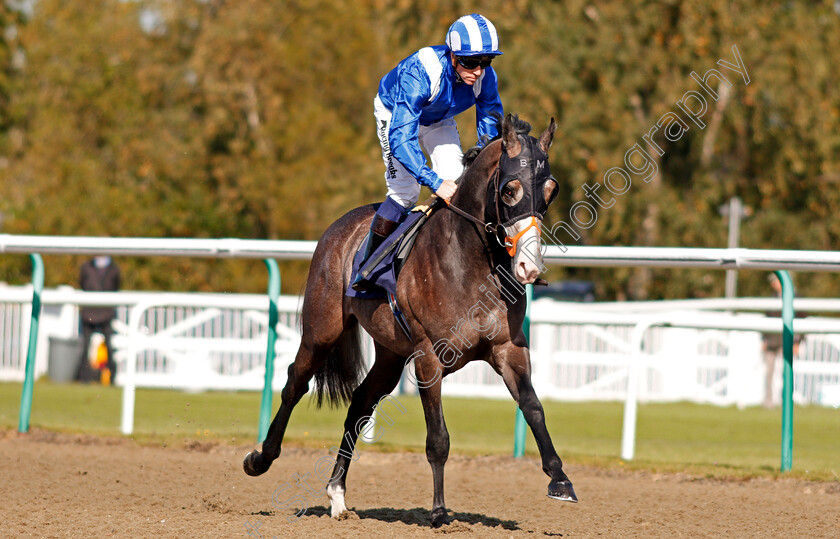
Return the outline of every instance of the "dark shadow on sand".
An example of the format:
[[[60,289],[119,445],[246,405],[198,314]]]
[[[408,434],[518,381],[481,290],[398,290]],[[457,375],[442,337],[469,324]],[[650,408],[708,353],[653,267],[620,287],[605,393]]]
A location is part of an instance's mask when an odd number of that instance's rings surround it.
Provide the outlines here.
[[[425,508],[399,509],[391,508],[356,509],[349,509],[361,519],[373,519],[391,523],[400,522],[410,525],[417,525],[426,527],[430,526],[430,511]],[[501,528],[507,530],[521,530],[516,521],[498,519],[481,514],[457,512],[449,510],[448,515],[451,523],[460,522],[467,524],[481,524],[485,526]],[[305,514],[318,517],[331,515],[329,507],[317,506],[308,509]]]

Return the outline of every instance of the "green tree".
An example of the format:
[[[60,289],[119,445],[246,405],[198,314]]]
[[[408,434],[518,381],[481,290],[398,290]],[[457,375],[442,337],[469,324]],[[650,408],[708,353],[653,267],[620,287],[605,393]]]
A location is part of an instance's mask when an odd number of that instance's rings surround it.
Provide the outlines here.
[[[667,111],[679,111],[675,105],[686,91],[699,89],[689,74],[715,68],[719,59],[733,62],[731,47],[736,44],[749,71],[749,86],[735,72],[724,70],[733,84],[728,94],[710,103],[703,130],[694,125],[678,142],[670,143],[655,135],[666,154],[658,159],[659,175],[647,184],[637,180],[612,208],[600,211],[596,225],[581,234],[588,244],[723,247],[726,243],[725,225],[716,208],[736,194],[755,210],[755,218],[744,224],[742,245],[757,248],[831,249],[835,242],[836,189],[826,193],[825,184],[837,170],[836,93],[837,55],[827,54],[840,35],[839,19],[825,3],[700,2],[676,1],[663,2],[551,2],[530,5],[532,17],[527,36],[516,38],[509,53],[517,58],[502,78],[521,82],[507,90],[506,103],[516,102],[529,117],[547,110],[559,116],[558,136],[553,151],[552,167],[563,181],[567,204],[556,203],[549,219],[568,220],[569,205],[584,198],[583,183],[601,183],[606,170],[623,164],[624,155]],[[629,270],[575,272],[599,279],[604,296],[640,298],[722,294],[723,273],[709,281],[702,272]],[[816,279],[823,292],[840,292],[827,278]],[[760,285],[748,281],[742,290],[763,295]],[[772,217],[777,206],[785,217]],[[802,230],[793,238],[791,230]]]
[[[443,43],[446,29],[457,17],[477,9],[463,1],[361,0],[351,2],[146,0],[141,2],[39,0],[26,22],[6,2],[0,11],[0,204],[3,232],[23,234],[317,239],[329,224],[353,206],[380,201],[385,193],[380,155],[371,112],[379,79],[400,60],[421,46]],[[718,60],[732,61],[735,44],[751,77],[748,86],[735,71],[723,69],[733,86],[713,86],[721,99],[708,101],[702,128],[692,123],[679,141],[666,142],[660,129],[653,137],[664,153],[649,152],[659,174],[646,183],[638,175],[610,209],[598,208],[597,222],[579,232],[585,244],[724,247],[727,227],[717,208],[736,195],[754,211],[742,228],[742,246],[755,248],[835,250],[840,234],[838,179],[840,175],[840,99],[838,92],[840,18],[829,2],[689,1],[512,1],[480,8],[496,24],[505,54],[494,61],[504,106],[541,129],[553,115],[560,123],[550,161],[562,191],[546,222],[568,221],[572,204],[587,200],[583,185],[603,187],[605,172],[624,163],[625,153],[642,139],[665,113],[674,112],[686,91],[700,88],[690,75],[719,67]],[[121,260],[127,287],[141,289],[261,291],[266,286],[261,262],[149,258]],[[598,280],[601,298],[686,297],[723,294],[724,272],[632,269],[603,270],[555,268],[550,278],[583,277]],[[47,284],[75,283],[79,258],[49,257]],[[800,294],[838,295],[840,280],[823,273],[800,283]],[[0,279],[16,283],[29,280],[26,257],[0,258]],[[307,263],[284,263],[283,292],[297,293],[306,275]],[[464,146],[474,143],[474,116],[466,114],[458,120]],[[763,279],[742,279],[740,293],[764,295]]]

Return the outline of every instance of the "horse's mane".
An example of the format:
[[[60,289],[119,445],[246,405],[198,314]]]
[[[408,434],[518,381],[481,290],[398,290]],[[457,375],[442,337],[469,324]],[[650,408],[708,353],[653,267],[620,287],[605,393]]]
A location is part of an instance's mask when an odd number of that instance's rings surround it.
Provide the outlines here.
[[[494,141],[501,137],[503,118],[501,114],[493,113],[496,121],[498,135],[492,139],[486,135],[481,137],[475,146],[467,150],[464,154],[462,162],[466,170],[475,160],[481,151]],[[517,114],[509,114],[511,125],[517,134],[527,135],[531,132],[531,127],[530,123],[519,118]]]

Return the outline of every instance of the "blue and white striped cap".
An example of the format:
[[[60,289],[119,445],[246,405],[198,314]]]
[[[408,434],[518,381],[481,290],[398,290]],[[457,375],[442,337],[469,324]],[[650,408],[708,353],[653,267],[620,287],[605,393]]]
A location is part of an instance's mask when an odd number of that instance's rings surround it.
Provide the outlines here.
[[[472,14],[461,17],[449,28],[446,39],[446,44],[453,53],[458,56],[468,56],[499,55],[504,54],[498,50],[499,46],[498,35],[494,26],[487,18],[478,14]]]

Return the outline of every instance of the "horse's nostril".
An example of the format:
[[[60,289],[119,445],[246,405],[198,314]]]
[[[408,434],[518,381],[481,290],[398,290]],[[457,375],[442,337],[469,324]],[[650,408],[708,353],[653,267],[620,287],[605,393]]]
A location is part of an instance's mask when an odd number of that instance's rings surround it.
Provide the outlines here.
[[[538,268],[532,264],[529,264],[525,261],[519,261],[516,266],[516,276],[521,282],[526,283],[530,283],[535,280],[539,273]]]

